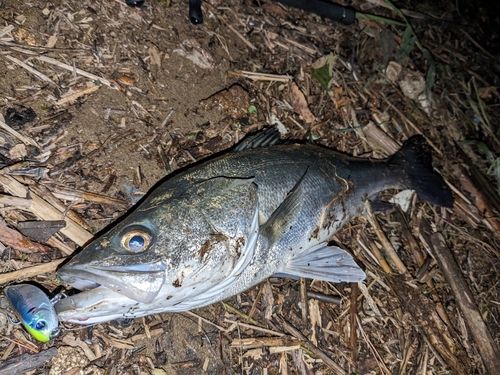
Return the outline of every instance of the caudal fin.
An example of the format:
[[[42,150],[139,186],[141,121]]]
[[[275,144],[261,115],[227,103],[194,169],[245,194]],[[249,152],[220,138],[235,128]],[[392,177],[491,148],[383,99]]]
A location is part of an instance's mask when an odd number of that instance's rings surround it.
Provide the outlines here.
[[[409,138],[397,152],[389,158],[388,163],[391,165],[396,165],[402,168],[407,177],[405,182],[406,187],[415,190],[419,198],[443,207],[452,208],[454,200],[451,190],[446,184],[440,174],[433,170],[432,163],[432,157],[430,148],[422,135],[416,135]]]

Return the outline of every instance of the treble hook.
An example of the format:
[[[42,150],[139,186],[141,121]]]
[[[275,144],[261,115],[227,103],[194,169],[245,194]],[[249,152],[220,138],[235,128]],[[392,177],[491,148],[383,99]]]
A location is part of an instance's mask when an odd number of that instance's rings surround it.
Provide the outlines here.
[[[16,321],[18,322],[13,321],[13,320],[9,315],[8,318],[11,323],[11,324],[16,325],[20,325],[22,324],[22,320]]]

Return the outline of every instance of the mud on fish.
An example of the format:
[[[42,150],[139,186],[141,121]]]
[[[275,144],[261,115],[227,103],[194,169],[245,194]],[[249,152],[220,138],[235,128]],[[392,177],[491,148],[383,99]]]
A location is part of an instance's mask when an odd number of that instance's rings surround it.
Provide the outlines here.
[[[62,300],[55,305],[60,320],[86,324],[101,322],[117,318],[136,317],[163,312],[184,311],[205,306],[238,294],[277,273],[334,282],[359,282],[366,276],[349,253],[338,247],[328,245],[328,240],[349,221],[362,213],[364,201],[389,188],[414,189],[420,199],[445,207],[453,207],[453,196],[440,175],[433,170],[430,149],[422,136],[415,136],[408,139],[397,153],[384,161],[355,158],[320,146],[299,144],[261,146],[268,142],[259,137],[230,152],[197,165],[167,178],[155,188],[121,221],[86,247],[58,271],[58,278],[83,292]]]

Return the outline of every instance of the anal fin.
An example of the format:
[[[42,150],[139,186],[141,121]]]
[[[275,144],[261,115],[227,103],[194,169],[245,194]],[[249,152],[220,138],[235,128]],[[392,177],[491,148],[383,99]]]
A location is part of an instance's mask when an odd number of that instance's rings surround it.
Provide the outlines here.
[[[359,282],[364,280],[366,276],[362,269],[357,265],[351,255],[346,251],[336,246],[329,246],[325,243],[321,243],[310,249],[310,251],[290,260],[278,273],[293,276],[320,280],[338,283],[339,282]]]

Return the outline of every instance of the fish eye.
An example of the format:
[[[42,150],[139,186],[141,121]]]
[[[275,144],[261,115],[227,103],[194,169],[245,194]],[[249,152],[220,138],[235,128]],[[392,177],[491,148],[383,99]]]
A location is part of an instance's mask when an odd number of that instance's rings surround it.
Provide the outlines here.
[[[39,331],[44,329],[46,326],[46,322],[42,320],[41,320],[37,322],[34,328]]]
[[[134,253],[139,253],[145,250],[149,245],[151,241],[151,236],[148,232],[136,230],[134,230],[124,234],[122,238],[122,246],[128,251]]]

